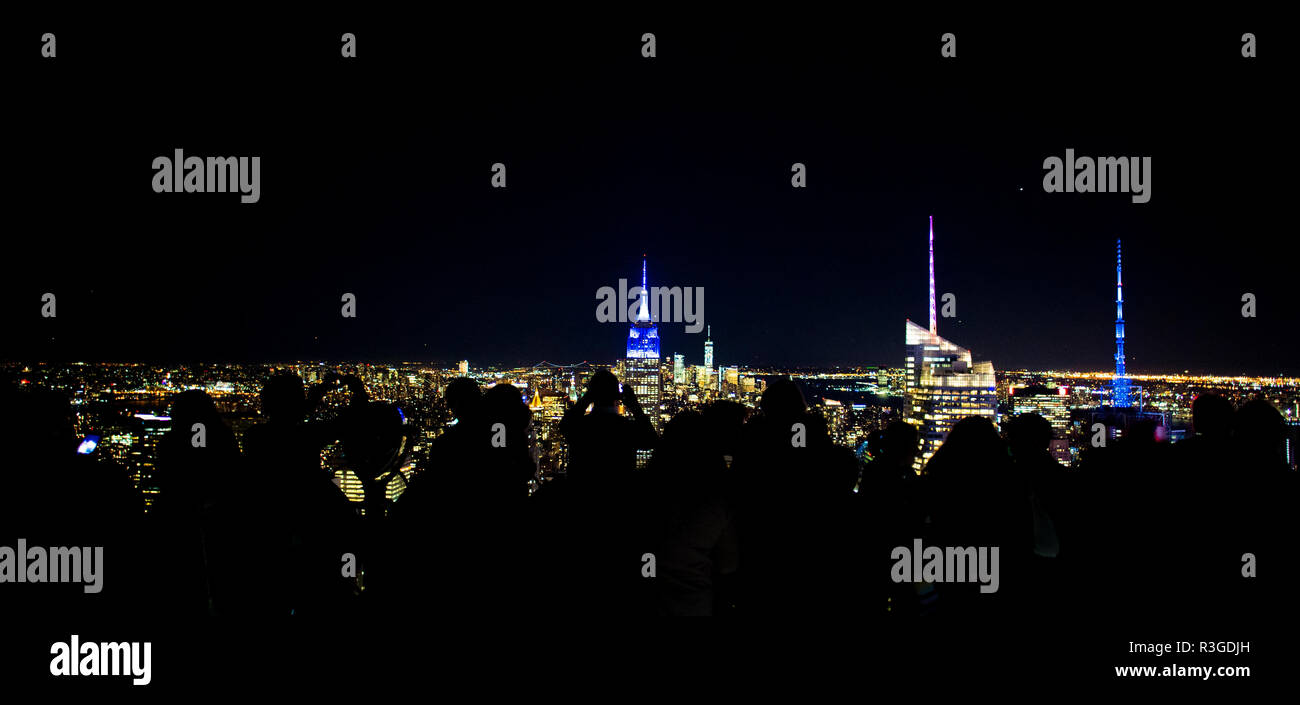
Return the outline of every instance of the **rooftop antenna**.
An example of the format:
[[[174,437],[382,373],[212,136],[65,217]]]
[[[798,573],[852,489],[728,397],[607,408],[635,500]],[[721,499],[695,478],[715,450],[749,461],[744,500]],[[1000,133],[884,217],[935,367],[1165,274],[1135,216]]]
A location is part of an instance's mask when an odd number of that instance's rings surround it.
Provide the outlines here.
[[[929,330],[932,335],[937,335],[937,317],[934,260],[934,246],[933,217],[931,214],[930,219],[929,242]]]

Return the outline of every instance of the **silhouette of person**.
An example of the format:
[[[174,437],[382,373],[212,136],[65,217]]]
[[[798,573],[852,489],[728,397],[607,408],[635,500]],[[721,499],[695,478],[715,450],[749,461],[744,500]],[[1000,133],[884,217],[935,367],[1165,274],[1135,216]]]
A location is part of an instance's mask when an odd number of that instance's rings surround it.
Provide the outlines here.
[[[1258,398],[1247,402],[1238,409],[1234,420],[1233,437],[1238,463],[1234,468],[1234,481],[1226,490],[1220,524],[1224,529],[1225,546],[1218,574],[1223,582],[1228,609],[1236,619],[1275,619],[1282,623],[1291,623],[1297,611],[1292,597],[1297,571],[1291,539],[1290,516],[1295,505],[1297,474],[1288,467],[1285,459],[1286,423],[1282,415],[1266,399]],[[1247,564],[1270,566],[1267,572]]]
[[[1026,614],[1043,615],[1053,610],[1053,601],[1059,598],[1063,573],[1058,560],[1062,551],[1067,501],[1063,491],[1065,469],[1051,454],[1049,449],[1053,435],[1051,424],[1038,413],[1026,413],[1015,416],[1004,424],[1006,438],[1016,473],[1027,488],[1033,523],[1033,549],[1028,561],[1026,578],[1029,589],[1024,607]]]
[[[466,469],[465,496],[457,500],[462,508],[459,534],[464,552],[462,573],[470,578],[461,584],[463,595],[461,602],[485,613],[519,615],[532,606],[519,600],[519,583],[534,578],[538,571],[528,544],[530,522],[528,484],[536,474],[537,468],[530,451],[529,433],[532,417],[519,389],[510,384],[501,383],[489,388],[482,397],[481,422],[473,448],[474,463]]]
[[[450,417],[450,425],[430,444],[425,468],[414,477],[392,508],[392,529],[390,538],[395,554],[406,558],[389,564],[392,579],[386,587],[392,593],[392,601],[405,604],[409,613],[420,618],[428,618],[463,599],[466,592],[457,578],[475,543],[462,523],[474,513],[464,505],[471,493],[472,475],[483,450],[475,447],[483,438],[484,427],[481,421],[482,394],[475,380],[463,377],[452,380],[443,391],[442,403]]]
[[[939,614],[957,614],[1014,616],[1013,610],[1024,598],[1026,564],[1033,548],[1033,517],[1026,484],[1015,473],[1007,448],[991,421],[983,417],[968,417],[956,422],[924,468],[930,512],[933,522],[933,545],[948,547],[999,547],[999,590],[994,593],[980,593],[978,583],[944,583],[937,586]]]
[[[890,579],[891,553],[895,546],[910,546],[914,538],[923,537],[924,511],[920,478],[912,467],[919,452],[919,436],[915,425],[896,420],[869,435],[866,447],[871,459],[863,467],[858,489],[859,518],[862,549],[860,582],[862,586],[860,602],[863,615],[869,618],[915,616],[921,606],[915,585],[911,583],[897,584]]]
[[[591,376],[586,393],[562,417],[559,429],[569,446],[569,460],[565,479],[541,492],[541,520],[555,531],[546,561],[551,575],[549,600],[563,612],[590,614],[626,613],[650,609],[643,598],[642,570],[644,514],[634,484],[637,451],[653,449],[658,441],[657,433],[630,386],[622,388],[614,374],[602,369]],[[622,415],[617,407],[621,400],[631,417]]]
[[[656,574],[654,583],[657,614],[677,616],[706,616],[715,614],[716,597],[714,586],[716,577],[736,572],[739,555],[736,536],[725,482],[726,462],[714,440],[710,438],[710,424],[703,413],[684,410],[670,421],[648,467],[649,516],[652,523],[648,542],[656,559]]]
[[[1193,401],[1192,408],[1194,436],[1178,444],[1180,472],[1184,480],[1189,479],[1189,473],[1198,480],[1217,474],[1228,461],[1233,453],[1231,437],[1234,413],[1233,403],[1219,395],[1212,393],[1202,393]]]
[[[574,488],[600,490],[613,489],[627,482],[636,467],[636,451],[653,449],[658,439],[652,423],[644,411],[631,387],[621,385],[612,373],[602,369],[591,377],[587,391],[565,414],[559,428],[569,445],[570,451],[567,479]],[[618,405],[622,401],[632,418],[619,414]]]
[[[474,492],[493,505],[513,499],[512,505],[528,496],[528,484],[536,475],[536,465],[531,457],[528,433],[532,420],[532,414],[524,402],[518,389],[509,384],[496,384],[483,397],[482,413],[487,439],[480,439],[479,446],[484,462],[481,468],[472,473]]]
[[[230,587],[222,582],[231,578],[239,568],[238,552],[242,549],[228,540],[229,522],[233,521],[227,496],[233,479],[241,475],[239,451],[234,435],[221,418],[211,397],[201,390],[189,390],[174,395],[171,406],[171,427],[159,444],[157,461],[159,494],[148,517],[159,554],[169,559],[157,562],[159,573],[154,582],[161,590],[160,602],[171,605],[174,613],[192,616],[215,613]]]
[[[17,539],[25,539],[28,547],[102,547],[103,563],[98,565],[101,593],[86,594],[81,583],[35,584],[7,584],[2,587],[8,596],[0,602],[0,617],[6,625],[15,626],[38,614],[48,629],[58,624],[82,625],[95,616],[118,611],[139,611],[144,605],[144,557],[140,551],[143,502],[126,471],[102,450],[79,454],[80,439],[75,436],[70,405],[64,395],[33,385],[0,387],[0,446],[6,453],[0,485],[0,545],[15,547]]]
[[[535,575],[535,563],[525,541],[529,531],[528,485],[537,471],[530,452],[529,429],[532,418],[519,390],[510,384],[497,384],[481,395],[475,382],[462,377],[450,383],[443,397],[456,422],[435,443],[430,455],[430,468],[415,481],[398,502],[394,514],[408,548],[407,555],[426,554],[437,558],[405,572],[403,591],[414,610],[426,614],[435,609],[496,614],[521,612],[532,603],[518,599],[518,581]]]
[[[1059,526],[1060,522],[1061,489],[1064,467],[1051,456],[1049,449],[1053,434],[1050,423],[1038,413],[1026,413],[1014,417],[1005,424],[1007,443],[1018,474],[1028,487],[1034,518],[1034,555],[1054,559],[1060,552]]]
[[[248,429],[243,443],[255,488],[249,509],[249,546],[265,547],[249,558],[254,568],[265,574],[264,589],[244,600],[241,611],[284,616],[327,612],[353,591],[340,572],[341,558],[356,531],[356,515],[347,499],[321,466],[320,449],[343,435],[351,417],[367,403],[364,386],[354,378],[327,375],[323,387],[314,389],[310,397],[306,396],[302,379],[290,372],[269,377],[261,393],[263,412],[269,420]],[[336,421],[307,422],[312,405],[331,385],[346,384],[352,392],[352,404]]]
[[[746,423],[744,440],[734,466],[738,494],[737,525],[741,552],[737,594],[740,612],[776,614],[831,614],[852,602],[853,577],[858,568],[851,563],[854,502],[852,488],[859,473],[851,451],[833,446],[822,417],[809,413],[801,390],[788,378],[770,379],[760,401],[760,413]]]
[[[388,493],[390,483],[399,475],[411,451],[414,434],[401,407],[391,403],[371,402],[364,405],[351,407],[342,418],[341,437],[344,460],[347,468],[360,482],[363,493],[363,517],[358,526],[344,520],[340,531],[332,535],[330,545],[337,552],[346,550],[357,563],[357,574],[363,578],[365,602],[372,603],[399,600],[403,570],[397,563],[410,558],[395,537],[401,535],[390,526]],[[341,575],[341,564],[336,553],[334,566]],[[382,610],[391,605],[365,605]],[[326,556],[321,557],[322,566],[327,564]]]
[[[1139,491],[1150,508],[1151,522],[1140,531],[1160,550],[1153,551],[1147,570],[1160,583],[1178,587],[1152,608],[1165,617],[1195,609],[1205,614],[1221,610],[1228,600],[1225,581],[1238,577],[1239,562],[1228,548],[1237,542],[1230,535],[1239,530],[1240,518],[1231,500],[1240,489],[1241,471],[1232,436],[1235,410],[1231,401],[1216,393],[1200,393],[1191,404],[1194,435],[1170,448],[1171,458],[1152,458],[1136,461],[1136,467],[1146,475]],[[1221,527],[1216,521],[1207,521],[1211,516],[1225,521]]]
[[[748,412],[745,406],[731,400],[719,400],[708,406],[703,413],[705,422],[709,428],[708,436],[710,443],[722,457],[727,467],[731,468],[743,439],[744,427]]]
[[[479,417],[482,404],[482,394],[475,380],[463,377],[451,380],[443,394],[443,403],[452,418],[452,424],[433,441],[428,452],[427,468],[413,478],[395,508],[396,513],[409,515],[413,521],[452,509],[468,490],[469,480],[468,470],[473,465],[473,454],[484,430]]]

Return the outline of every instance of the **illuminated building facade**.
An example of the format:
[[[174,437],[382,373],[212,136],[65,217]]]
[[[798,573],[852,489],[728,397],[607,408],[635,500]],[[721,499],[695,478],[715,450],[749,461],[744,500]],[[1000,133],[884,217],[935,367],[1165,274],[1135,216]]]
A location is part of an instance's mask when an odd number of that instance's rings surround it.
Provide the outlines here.
[[[1283,447],[1284,460],[1288,467],[1293,471],[1300,469],[1300,420],[1294,419],[1288,422]]]
[[[832,441],[839,445],[852,445],[848,437],[851,430],[849,415],[849,408],[836,399],[823,399],[820,408],[827,423],[827,429]]]
[[[1071,400],[1068,387],[1048,387],[1040,385],[1025,387],[1012,387],[1009,395],[1013,414],[1035,413],[1045,418],[1051,425],[1055,437],[1063,437],[1069,431]]]
[[[955,423],[965,417],[980,416],[996,422],[996,378],[991,362],[973,362],[971,352],[937,335],[937,311],[935,297],[933,221],[930,217],[929,330],[907,319],[905,327],[905,393],[904,414],[909,422],[917,425],[921,439],[921,454],[915,467],[920,468],[933,455]]]
[[[713,371],[702,365],[697,365],[693,367],[694,375],[694,383],[697,388],[701,390],[710,390],[714,388],[713,379]]]
[[[739,368],[735,366],[723,368],[719,369],[720,381],[728,385],[737,386],[739,385]]]
[[[531,453],[538,468],[538,477],[545,481],[553,478],[563,473],[567,460],[567,447],[559,428],[569,400],[569,395],[562,392],[534,390],[528,405],[533,418],[529,431]]]
[[[661,430],[660,406],[661,398],[660,341],[657,326],[651,317],[648,304],[648,290],[646,280],[646,264],[643,258],[643,266],[640,303],[637,316],[629,330],[623,370],[624,374],[623,384],[631,386],[642,408],[649,417],[657,433]],[[638,466],[643,466],[649,459],[650,451],[638,451]]]
[[[706,339],[704,345],[704,366],[708,371],[711,379],[713,375],[714,365],[714,344],[711,338],[711,326],[707,326]]]
[[[146,512],[152,507],[159,493],[157,470],[155,462],[160,444],[170,428],[170,417],[155,415],[151,413],[136,413],[121,432],[113,434],[107,439],[109,447],[116,451],[112,454],[125,466],[136,488],[142,495]]]
[[[1074,460],[1069,448],[1069,441],[1071,418],[1071,398],[1067,387],[1048,387],[1039,385],[1020,388],[1010,388],[1009,393],[1013,414],[1036,413],[1048,421],[1052,429],[1052,440],[1050,447],[1053,457],[1062,463],[1069,464]]]

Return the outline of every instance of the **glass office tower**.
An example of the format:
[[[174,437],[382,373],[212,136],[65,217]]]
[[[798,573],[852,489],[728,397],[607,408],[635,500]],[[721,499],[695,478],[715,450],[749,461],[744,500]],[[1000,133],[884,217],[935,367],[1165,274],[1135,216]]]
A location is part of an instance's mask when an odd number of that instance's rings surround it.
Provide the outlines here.
[[[995,374],[991,362],[973,362],[971,352],[937,335],[937,312],[935,296],[933,217],[930,221],[929,293],[929,330],[907,319],[905,329],[905,391],[904,414],[908,421],[918,426],[921,441],[920,456],[914,466],[918,471],[933,455],[955,423],[968,416],[985,417],[996,423],[997,396]]]

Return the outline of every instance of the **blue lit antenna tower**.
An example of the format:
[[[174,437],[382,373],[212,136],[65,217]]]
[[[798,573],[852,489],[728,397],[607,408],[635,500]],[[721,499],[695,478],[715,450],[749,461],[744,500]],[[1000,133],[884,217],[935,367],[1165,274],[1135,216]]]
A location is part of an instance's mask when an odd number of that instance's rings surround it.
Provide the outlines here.
[[[1117,240],[1117,315],[1115,329],[1116,343],[1115,366],[1115,374],[1112,393],[1112,406],[1116,408],[1129,408],[1133,406],[1131,396],[1131,384],[1126,372],[1124,345],[1125,334],[1124,330],[1122,284],[1122,240]]]

